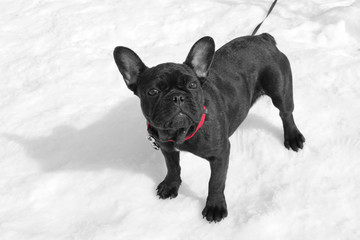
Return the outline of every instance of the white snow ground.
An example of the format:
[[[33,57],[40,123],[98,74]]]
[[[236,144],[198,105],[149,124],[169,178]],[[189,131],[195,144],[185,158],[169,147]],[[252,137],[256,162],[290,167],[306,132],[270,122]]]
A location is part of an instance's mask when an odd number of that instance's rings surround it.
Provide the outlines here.
[[[132,0],[83,1],[23,0],[11,1],[1,0],[0,5],[0,198],[0,240],[57,239],[213,239],[356,240],[360,239],[360,30],[360,2],[355,0],[280,1],[258,32],[270,32],[277,40],[279,48],[290,58],[294,76],[295,120],[307,141],[304,149],[298,153],[286,150],[282,144],[282,125],[277,111],[266,96],[252,108],[248,117],[231,139],[232,147],[226,191],[229,216],[219,224],[209,224],[200,216],[205,203],[210,170],[207,162],[188,153],[182,153],[182,184],[177,199],[160,201],[155,195],[155,188],[165,175],[165,164],[161,154],[153,150],[145,139],[146,131],[138,100],[126,87],[113,61],[112,52],[116,45],[128,46],[138,53],[149,67],[167,61],[182,62],[194,42],[204,35],[212,35],[218,47],[235,37],[249,34],[263,18],[272,0],[188,0],[158,1]]]

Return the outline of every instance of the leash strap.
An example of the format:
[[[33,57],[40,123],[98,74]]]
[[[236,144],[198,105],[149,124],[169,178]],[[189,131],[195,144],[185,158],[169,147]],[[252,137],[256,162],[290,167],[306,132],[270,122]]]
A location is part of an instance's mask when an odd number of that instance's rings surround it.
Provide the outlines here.
[[[275,0],[272,4],[266,16],[262,22],[260,22],[254,30],[252,34],[252,36],[254,36],[262,24],[270,14],[275,5],[276,5],[277,1],[278,0]]]

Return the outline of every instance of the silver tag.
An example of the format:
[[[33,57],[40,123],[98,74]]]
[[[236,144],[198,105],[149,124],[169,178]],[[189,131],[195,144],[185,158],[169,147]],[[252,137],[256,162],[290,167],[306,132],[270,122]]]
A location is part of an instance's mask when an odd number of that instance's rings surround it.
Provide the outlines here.
[[[155,150],[159,150],[160,148],[159,144],[156,142],[155,138],[149,135],[146,137],[149,142],[150,142],[152,146]]]

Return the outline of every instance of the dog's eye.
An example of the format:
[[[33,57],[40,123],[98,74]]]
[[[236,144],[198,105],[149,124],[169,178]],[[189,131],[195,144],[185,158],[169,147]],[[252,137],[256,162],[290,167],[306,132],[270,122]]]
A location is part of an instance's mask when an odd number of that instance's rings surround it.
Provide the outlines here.
[[[151,89],[148,91],[148,95],[151,96],[155,96],[160,92],[156,89]]]
[[[197,87],[197,83],[195,82],[191,82],[188,84],[188,88],[192,89],[196,89]]]

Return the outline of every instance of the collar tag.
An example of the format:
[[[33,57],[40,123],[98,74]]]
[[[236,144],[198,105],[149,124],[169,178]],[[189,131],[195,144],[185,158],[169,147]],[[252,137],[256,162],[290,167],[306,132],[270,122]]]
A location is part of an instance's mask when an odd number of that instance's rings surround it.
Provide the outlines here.
[[[159,144],[156,142],[155,138],[150,135],[149,134],[146,138],[150,143],[155,150],[159,150],[160,148]]]

